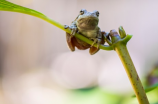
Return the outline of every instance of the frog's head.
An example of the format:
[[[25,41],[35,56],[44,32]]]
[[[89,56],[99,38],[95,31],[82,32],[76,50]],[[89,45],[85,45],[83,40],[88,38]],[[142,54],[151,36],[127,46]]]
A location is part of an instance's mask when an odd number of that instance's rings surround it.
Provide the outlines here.
[[[80,13],[77,19],[76,18],[77,26],[81,29],[92,30],[96,28],[98,26],[99,18],[98,20],[99,14],[99,12],[95,10],[96,11],[90,12],[86,11],[88,10],[82,9],[80,12]]]

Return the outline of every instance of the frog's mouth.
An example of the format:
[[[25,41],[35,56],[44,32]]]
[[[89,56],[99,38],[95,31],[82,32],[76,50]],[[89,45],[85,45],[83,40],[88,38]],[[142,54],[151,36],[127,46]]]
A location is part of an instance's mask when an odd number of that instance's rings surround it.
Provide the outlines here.
[[[99,20],[98,19],[98,18],[93,17],[90,17],[86,18],[81,18],[77,20],[77,26],[81,29],[91,30],[95,29],[98,25]]]

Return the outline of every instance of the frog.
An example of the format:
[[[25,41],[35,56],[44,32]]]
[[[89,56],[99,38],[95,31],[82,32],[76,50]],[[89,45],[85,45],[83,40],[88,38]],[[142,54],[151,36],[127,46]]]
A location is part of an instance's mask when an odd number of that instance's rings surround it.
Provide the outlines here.
[[[67,43],[71,51],[75,51],[75,47],[76,47],[80,50],[85,50],[89,48],[89,53],[92,55],[96,53],[100,50],[99,46],[101,45],[99,44],[103,44],[105,43],[104,36],[105,32],[101,30],[98,26],[99,18],[99,11],[95,10],[93,12],[89,12],[85,9],[81,9],[79,13],[79,14],[74,21],[73,20],[70,26],[66,25],[64,27],[65,29],[69,28],[71,31],[71,33],[67,33],[66,31],[66,37]],[[79,39],[74,36],[77,32],[78,33],[93,41],[93,43],[91,45]],[[97,43],[97,47],[94,47],[94,44]]]

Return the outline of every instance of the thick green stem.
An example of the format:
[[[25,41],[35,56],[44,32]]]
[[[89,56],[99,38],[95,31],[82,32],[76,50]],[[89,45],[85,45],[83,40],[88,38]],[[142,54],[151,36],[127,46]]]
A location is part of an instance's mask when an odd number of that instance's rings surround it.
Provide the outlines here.
[[[127,74],[133,88],[137,98],[139,102],[139,104],[149,104],[149,102],[147,98],[146,94],[144,90],[138,75],[136,71],[135,67],[133,63],[126,47],[126,44],[125,44],[121,42],[117,42],[119,43],[115,44],[115,50],[119,56],[122,62]]]
[[[111,30],[109,34],[110,38],[111,36],[112,45],[114,49],[117,53],[119,56],[126,71],[128,77],[134,90],[136,96],[138,100],[139,104],[149,104],[149,102],[147,98],[146,94],[140,80],[135,68],[134,64],[133,63],[126,47],[127,42],[131,39],[132,35],[126,35],[126,34],[122,26],[120,26],[119,30],[120,36],[115,30]]]

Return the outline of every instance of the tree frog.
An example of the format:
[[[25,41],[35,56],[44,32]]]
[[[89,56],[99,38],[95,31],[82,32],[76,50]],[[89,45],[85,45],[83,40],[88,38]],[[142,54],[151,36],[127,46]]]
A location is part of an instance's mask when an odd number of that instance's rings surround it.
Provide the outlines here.
[[[99,51],[99,46],[100,44],[104,44],[105,42],[103,36],[103,34],[106,32],[101,32],[100,28],[98,26],[99,18],[98,20],[99,14],[99,12],[95,10],[93,12],[89,12],[85,9],[81,9],[80,13],[79,14],[76,19],[72,22],[70,26],[66,25],[65,24],[65,29],[69,28],[70,29],[72,30],[71,34],[67,33],[66,34],[67,43],[71,51],[75,51],[75,47],[76,47],[81,50],[84,50],[90,48],[89,53],[92,55]],[[84,42],[79,39],[74,37],[74,36],[76,32],[94,41],[92,45],[90,45]],[[93,46],[96,42],[97,44],[97,48]]]

